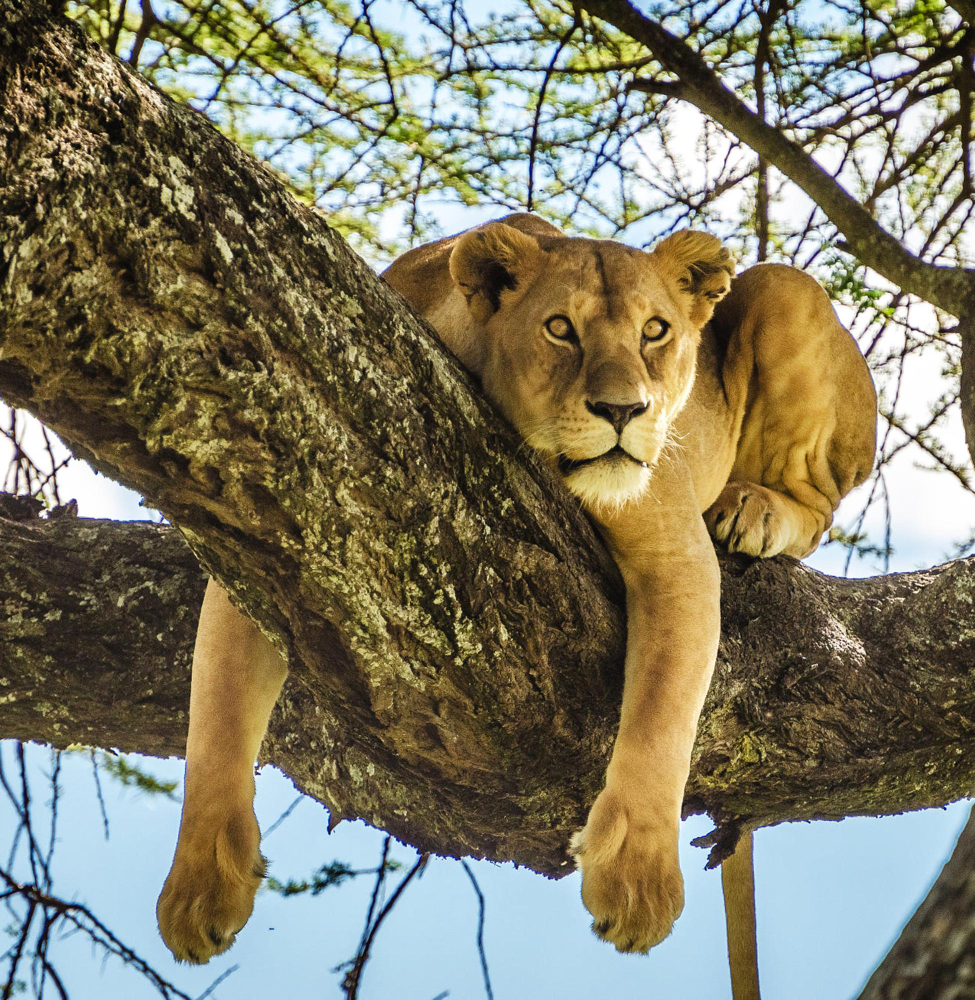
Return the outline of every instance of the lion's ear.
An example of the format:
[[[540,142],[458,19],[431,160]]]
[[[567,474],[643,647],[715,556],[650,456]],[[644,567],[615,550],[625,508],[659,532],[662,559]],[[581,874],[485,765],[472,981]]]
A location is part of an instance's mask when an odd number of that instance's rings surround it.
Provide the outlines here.
[[[689,317],[696,327],[702,327],[710,320],[716,303],[727,295],[734,272],[734,264],[730,252],[712,235],[683,229],[669,236],[654,248],[650,255],[659,270],[675,281],[679,289],[687,296]]]
[[[464,234],[452,251],[449,262],[450,274],[466,298],[471,314],[480,323],[486,322],[499,308],[503,300],[512,302],[526,289],[538,271],[543,252],[534,238],[502,222],[493,222]]]

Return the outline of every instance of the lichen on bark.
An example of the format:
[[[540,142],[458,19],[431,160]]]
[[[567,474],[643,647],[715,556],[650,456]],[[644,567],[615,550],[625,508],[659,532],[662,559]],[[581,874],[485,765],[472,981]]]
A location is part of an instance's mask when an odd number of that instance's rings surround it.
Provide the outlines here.
[[[975,778],[970,750],[975,719],[975,637],[972,622],[975,559],[924,572],[860,581],[832,580],[785,558],[759,563],[724,557],[724,633],[715,680],[700,725],[686,808],[710,811],[719,823],[718,856],[743,827],[818,817],[887,813],[947,802],[967,793]],[[616,726],[620,661],[606,656],[602,680],[582,677],[571,663],[546,674],[544,663],[500,664],[493,676],[453,674],[467,685],[445,684],[431,671],[391,677],[368,663],[364,673],[335,674],[328,663],[312,662],[288,683],[262,754],[333,811],[333,818],[360,816],[430,850],[517,861],[552,875],[564,870],[564,844],[600,783]],[[0,736],[42,739],[61,746],[82,742],[159,754],[180,754],[184,746],[192,639],[205,576],[175,530],[146,523],[123,524],[71,518],[44,521],[32,513],[17,520],[0,518],[0,544],[11,557],[0,568],[0,664]],[[532,745],[522,742],[526,712],[533,713],[541,738]],[[433,729],[418,743],[416,718]]]
[[[174,522],[197,556],[290,658],[293,676],[274,718],[264,752],[339,816],[361,816],[430,851],[516,860],[546,873],[563,871],[565,842],[599,787],[615,728],[624,638],[621,581],[576,502],[518,443],[428,328],[348,250],[321,218],[195,114],[168,101],[36,0],[0,0],[0,388],[0,397],[39,416],[99,470],[136,489]],[[971,562],[924,574],[854,584],[827,580],[785,559],[759,565],[732,559],[724,561],[724,642],[697,747],[686,807],[710,812],[719,823],[719,855],[742,826],[819,816],[896,811],[950,800],[972,786]],[[30,554],[1,566],[10,615],[0,634],[6,684],[2,734],[106,743],[157,753],[180,749],[189,639],[202,573],[170,530],[63,523],[3,522],[4,545]],[[78,590],[53,598],[72,551]]]

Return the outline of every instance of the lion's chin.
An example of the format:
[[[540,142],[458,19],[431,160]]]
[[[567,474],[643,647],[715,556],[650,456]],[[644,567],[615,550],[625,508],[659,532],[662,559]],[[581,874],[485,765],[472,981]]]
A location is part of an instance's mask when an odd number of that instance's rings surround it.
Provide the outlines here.
[[[587,507],[595,512],[608,508],[617,509],[642,495],[649,485],[651,473],[647,464],[638,462],[626,457],[613,455],[587,464],[566,474],[564,480],[569,489],[578,496]]]

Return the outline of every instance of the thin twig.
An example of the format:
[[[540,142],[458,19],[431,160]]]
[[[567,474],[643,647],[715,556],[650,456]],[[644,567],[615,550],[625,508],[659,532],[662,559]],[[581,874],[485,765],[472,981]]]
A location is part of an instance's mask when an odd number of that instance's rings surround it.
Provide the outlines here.
[[[261,838],[262,842],[268,838],[293,812],[304,799],[304,795],[298,795],[270,826],[263,833]]]
[[[477,896],[479,907],[477,938],[477,944],[487,1000],[494,1000],[493,991],[491,985],[484,943],[485,909],[485,899],[478,882],[472,870],[465,859],[461,859],[461,865],[468,877]]]
[[[380,927],[397,902],[412,879],[424,869],[429,859],[429,854],[424,853],[399,884],[388,901],[375,918],[354,957],[352,966],[343,979],[342,988],[346,995],[347,1000],[357,1000],[362,973],[371,953],[371,948]],[[382,866],[385,871],[385,857],[388,850],[388,836],[384,845]],[[374,892],[373,903],[378,893]]]

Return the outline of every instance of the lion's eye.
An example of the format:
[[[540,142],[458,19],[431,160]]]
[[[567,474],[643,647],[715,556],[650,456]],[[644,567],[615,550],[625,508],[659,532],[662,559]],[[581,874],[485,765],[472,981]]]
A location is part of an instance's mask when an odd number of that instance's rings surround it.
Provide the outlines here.
[[[653,317],[645,323],[642,332],[644,342],[659,342],[666,336],[670,328],[669,323],[659,317]]]
[[[554,315],[547,320],[544,325],[547,333],[555,339],[567,341],[573,341],[577,339],[575,330],[570,320],[565,315]]]

